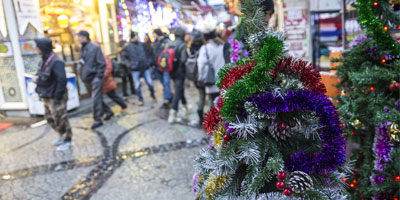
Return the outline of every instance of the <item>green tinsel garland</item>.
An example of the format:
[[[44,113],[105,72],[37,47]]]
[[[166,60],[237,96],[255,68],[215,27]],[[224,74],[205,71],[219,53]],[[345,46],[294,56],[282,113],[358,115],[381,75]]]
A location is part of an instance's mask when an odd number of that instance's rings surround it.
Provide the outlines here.
[[[400,52],[400,47],[397,41],[390,36],[389,32],[384,30],[384,22],[380,19],[374,14],[374,8],[373,1],[367,0],[357,0],[356,7],[359,15],[358,19],[362,27],[366,32],[367,36],[374,39],[381,47],[392,51],[392,55],[398,55]],[[394,15],[389,15],[389,18],[395,16],[395,19],[388,19],[393,23],[397,25],[400,21],[398,16]],[[378,5],[376,6],[388,7],[389,3],[382,1],[377,1]]]
[[[255,60],[257,61],[257,65],[253,68],[252,72],[247,75],[241,80],[239,80],[233,84],[231,88],[226,93],[224,101],[224,105],[221,109],[221,116],[229,120],[235,119],[235,116],[240,114],[241,109],[243,106],[243,99],[247,98],[259,91],[265,88],[265,86],[272,80],[269,74],[275,67],[277,61],[283,56],[284,50],[283,52],[284,45],[281,40],[274,36],[267,36],[263,41],[263,46],[256,55]],[[224,71],[218,76],[222,80]]]

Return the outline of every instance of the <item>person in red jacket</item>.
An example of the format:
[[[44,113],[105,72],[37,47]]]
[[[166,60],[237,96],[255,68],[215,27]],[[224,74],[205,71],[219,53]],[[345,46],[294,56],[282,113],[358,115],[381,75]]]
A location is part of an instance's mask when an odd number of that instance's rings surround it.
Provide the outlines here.
[[[115,90],[117,87],[117,86],[112,74],[113,68],[113,66],[110,58],[106,55],[104,55],[106,63],[106,68],[104,74],[104,78],[103,93],[105,94],[112,100],[121,107],[121,113],[122,113],[126,112],[127,106],[123,99],[119,96],[118,95]]]

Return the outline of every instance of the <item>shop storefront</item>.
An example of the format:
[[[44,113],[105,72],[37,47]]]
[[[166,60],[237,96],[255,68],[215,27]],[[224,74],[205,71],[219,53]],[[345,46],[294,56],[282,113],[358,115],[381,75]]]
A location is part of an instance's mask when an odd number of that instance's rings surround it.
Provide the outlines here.
[[[25,77],[36,72],[40,58],[35,51],[34,46],[34,39],[38,37],[50,37],[53,41],[54,51],[66,61],[66,69],[67,73],[74,74],[77,80],[77,86],[81,97],[87,95],[86,89],[78,78],[76,62],[79,58],[80,45],[78,43],[74,34],[82,30],[87,30],[91,35],[92,40],[99,42],[105,54],[110,55],[117,53],[117,45],[119,41],[117,28],[115,4],[113,0],[29,0],[0,0],[0,112],[4,112],[9,116],[28,116],[28,101],[29,93],[26,86]]]

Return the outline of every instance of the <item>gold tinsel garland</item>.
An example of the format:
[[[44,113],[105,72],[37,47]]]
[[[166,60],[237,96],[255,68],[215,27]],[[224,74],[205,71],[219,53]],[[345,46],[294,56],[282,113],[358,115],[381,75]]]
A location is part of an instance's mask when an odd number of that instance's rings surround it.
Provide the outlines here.
[[[212,199],[213,195],[217,194],[218,192],[222,190],[226,187],[230,177],[228,174],[220,176],[217,176],[213,174],[208,179],[205,184],[205,187],[204,191],[207,198],[208,199]]]

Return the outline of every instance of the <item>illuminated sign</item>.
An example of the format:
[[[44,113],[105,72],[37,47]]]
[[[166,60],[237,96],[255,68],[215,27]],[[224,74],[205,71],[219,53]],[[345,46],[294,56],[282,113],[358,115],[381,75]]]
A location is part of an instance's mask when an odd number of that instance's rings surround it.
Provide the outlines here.
[[[72,15],[72,11],[69,9],[53,7],[45,7],[44,10],[44,14],[49,15],[65,15],[70,16]]]

